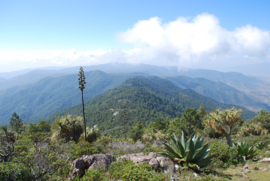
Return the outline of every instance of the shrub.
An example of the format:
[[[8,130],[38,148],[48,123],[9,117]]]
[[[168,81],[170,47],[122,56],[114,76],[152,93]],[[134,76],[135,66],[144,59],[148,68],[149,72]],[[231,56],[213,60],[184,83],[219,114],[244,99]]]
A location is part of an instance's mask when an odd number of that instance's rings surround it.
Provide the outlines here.
[[[163,178],[158,175],[157,176],[153,170],[152,170],[151,166],[145,163],[140,164],[136,165],[130,160],[124,159],[121,161],[115,162],[110,165],[108,173],[110,179],[114,179],[118,180],[119,179],[125,181],[139,181],[137,180],[144,181],[159,181],[164,180]]]
[[[77,143],[74,148],[75,151],[74,152],[70,158],[72,159],[76,159],[83,156],[83,155],[87,155],[98,154],[100,153],[100,151],[94,147],[92,147],[90,143],[86,141],[81,141]]]
[[[211,155],[215,155],[213,159],[214,162],[213,167],[227,167],[231,165],[235,165],[238,164],[238,153],[236,149],[232,147],[230,147],[225,143],[219,140],[215,139],[211,141],[210,147],[211,151]]]
[[[108,176],[107,178],[104,172],[106,171],[104,169],[100,168],[99,169],[95,169],[89,170],[85,173],[85,175],[83,179],[83,181],[104,181],[108,180]]]

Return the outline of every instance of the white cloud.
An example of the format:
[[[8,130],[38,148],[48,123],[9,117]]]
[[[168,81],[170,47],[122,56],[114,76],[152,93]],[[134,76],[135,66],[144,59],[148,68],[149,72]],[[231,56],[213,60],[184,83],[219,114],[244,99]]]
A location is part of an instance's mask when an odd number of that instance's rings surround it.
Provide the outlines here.
[[[180,17],[174,21],[163,23],[160,18],[156,17],[145,20],[138,21],[132,28],[117,34],[117,39],[122,42],[132,44],[135,48],[128,50],[112,49],[108,50],[98,49],[100,50],[78,52],[74,50],[49,50],[31,51],[9,50],[0,50],[0,72],[10,69],[15,66],[22,66],[21,68],[48,66],[65,66],[86,65],[113,62],[144,63],[164,65],[177,65],[188,66],[194,64],[203,64],[208,61],[221,63],[223,61],[246,61],[252,57],[252,61],[260,60],[264,59],[269,61],[270,50],[270,32],[250,25],[241,26],[232,31],[227,30],[220,26],[218,18],[210,14],[204,13],[198,15],[192,19]]]
[[[221,27],[218,19],[213,15],[204,13],[197,16],[189,22],[187,18],[181,17],[174,21],[162,24],[160,19],[156,17],[148,20],[139,21],[139,22],[135,24],[133,28],[119,34],[118,39],[126,43],[134,43],[135,46],[141,43],[146,44],[148,48],[158,51],[162,51],[174,53],[178,56],[178,60],[201,59],[209,58],[216,59],[221,56],[238,53],[240,54],[246,52],[252,55],[261,57],[268,53],[267,49],[270,47],[270,32],[261,30],[259,28],[249,25],[238,28],[234,31],[229,31]]]

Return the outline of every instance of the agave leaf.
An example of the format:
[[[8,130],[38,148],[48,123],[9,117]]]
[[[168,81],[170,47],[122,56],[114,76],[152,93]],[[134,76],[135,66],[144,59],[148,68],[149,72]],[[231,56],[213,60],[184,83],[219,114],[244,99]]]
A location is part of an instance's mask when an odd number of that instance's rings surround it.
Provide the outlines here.
[[[204,159],[209,155],[210,151],[210,149],[207,149],[205,153],[203,155],[198,161],[200,161]]]
[[[209,146],[207,143],[206,145],[205,145],[196,151],[193,156],[192,160],[198,160],[204,156],[207,151],[207,150]]]
[[[189,150],[188,154],[187,155],[186,161],[191,161],[192,159],[192,157],[194,153],[195,149],[194,148],[194,144],[192,140],[193,139],[190,139]]]
[[[183,146],[180,142],[181,141],[177,140],[177,145],[176,143],[179,153],[180,151],[180,155],[183,157],[185,157],[185,150]]]
[[[166,143],[164,144],[166,149],[166,150],[176,157],[180,157],[178,156],[182,157],[182,155],[179,155],[177,152],[172,146],[168,145]]]
[[[195,145],[195,150],[196,150],[202,147],[204,139],[201,139],[201,138],[197,140],[196,142],[197,143],[193,145]]]
[[[185,150],[186,150],[186,145],[187,139],[183,131],[182,132],[181,142]]]
[[[216,156],[214,155],[212,155],[204,159],[197,162],[196,162],[199,167],[202,168],[207,166],[212,162],[212,158]]]

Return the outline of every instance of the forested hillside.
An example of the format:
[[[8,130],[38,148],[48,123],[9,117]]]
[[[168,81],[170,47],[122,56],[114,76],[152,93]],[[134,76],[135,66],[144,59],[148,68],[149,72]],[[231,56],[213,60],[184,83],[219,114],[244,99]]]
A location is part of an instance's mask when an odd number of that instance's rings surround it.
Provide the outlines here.
[[[35,84],[17,87],[13,87],[4,91],[0,95],[0,124],[4,124],[8,122],[13,112],[17,112],[26,122],[33,121],[38,121],[59,110],[61,110],[80,103],[81,101],[81,93],[78,88],[77,74],[54,78],[49,77],[42,80]],[[84,95],[86,101],[103,92],[109,89],[114,88],[133,75],[128,74],[124,75],[110,75],[100,71],[95,71],[91,72],[87,72],[85,73],[87,84]]]
[[[231,108],[233,105],[224,104],[203,96],[190,89],[180,89],[172,83],[170,81],[156,77],[140,77],[142,76],[132,78],[126,81],[118,87],[112,90],[107,91],[101,95],[97,96],[85,104],[86,119],[88,126],[98,125],[101,130],[105,131],[105,130],[113,134],[117,134],[117,131],[122,128],[121,118],[122,106],[125,106],[125,110],[127,119],[127,125],[130,127],[135,125],[139,120],[146,125],[152,121],[163,120],[177,117],[181,117],[185,110],[189,108],[193,108],[198,109],[201,105],[204,106],[207,111],[212,111],[216,108]],[[82,115],[82,107],[80,104],[69,108],[68,109],[59,111],[49,116],[46,120],[51,124],[57,117],[69,114],[74,115]],[[257,114],[244,108],[244,119],[252,118]]]
[[[204,78],[192,78],[184,76],[179,76],[175,77],[168,77],[165,79],[169,80],[179,87],[182,88],[190,88],[195,91],[207,97],[209,97],[223,103],[234,104],[238,105],[243,106],[253,111],[258,111],[262,109],[264,109],[268,111],[270,111],[270,107],[268,105],[255,101],[247,96],[243,93],[232,87],[227,85],[224,83],[219,81],[217,82],[211,81]]]

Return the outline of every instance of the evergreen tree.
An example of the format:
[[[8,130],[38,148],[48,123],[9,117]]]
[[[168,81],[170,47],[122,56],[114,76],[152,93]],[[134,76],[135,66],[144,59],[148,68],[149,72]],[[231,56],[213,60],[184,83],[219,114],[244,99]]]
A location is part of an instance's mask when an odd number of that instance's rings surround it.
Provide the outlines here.
[[[23,124],[23,121],[16,112],[14,112],[10,120],[10,125],[13,131],[20,132],[21,128]]]

